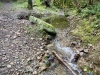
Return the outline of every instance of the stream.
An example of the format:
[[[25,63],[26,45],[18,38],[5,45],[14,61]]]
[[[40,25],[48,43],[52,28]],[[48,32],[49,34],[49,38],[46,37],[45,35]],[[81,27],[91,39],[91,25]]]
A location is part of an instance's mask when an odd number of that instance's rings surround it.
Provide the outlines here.
[[[70,28],[68,27],[70,27],[65,17],[63,16],[59,16],[61,17],[50,18],[52,19],[46,19],[45,21],[53,25],[54,25],[55,29],[56,27],[57,36],[54,41],[54,46],[56,47],[57,51],[58,51],[65,57],[67,58],[65,60],[77,74],[78,75],[82,75],[80,69],[79,71],[78,67],[76,63],[72,63],[72,61],[75,55],[75,51],[73,50],[69,47],[70,41],[70,35],[69,37],[68,33],[70,30]],[[73,74],[69,74],[67,75],[71,75]]]

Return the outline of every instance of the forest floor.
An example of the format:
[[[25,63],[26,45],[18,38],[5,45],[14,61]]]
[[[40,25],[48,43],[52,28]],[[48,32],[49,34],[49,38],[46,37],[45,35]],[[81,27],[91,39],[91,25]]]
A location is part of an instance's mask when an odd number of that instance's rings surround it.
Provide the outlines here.
[[[73,75],[67,70],[66,72],[66,69],[56,60],[53,61],[57,63],[55,64],[54,62],[51,67],[46,67],[50,65],[51,64],[47,62],[48,53],[50,55],[49,57],[53,58],[53,57],[50,51],[46,48],[52,46],[52,44],[47,45],[47,37],[43,36],[40,32],[39,34],[37,28],[36,24],[31,24],[29,20],[21,19],[20,21],[17,16],[20,12],[29,12],[28,10],[24,9],[14,9],[14,5],[10,3],[5,3],[0,6],[0,75],[44,75],[62,75],[62,71],[63,73],[63,75]],[[82,68],[86,70],[87,66],[87,65],[91,66],[91,62],[90,64],[86,63],[88,61],[92,58],[86,55],[85,57],[83,55],[80,61],[79,65],[86,68]],[[72,18],[67,18],[71,23],[69,24],[73,26],[74,22],[73,17],[71,16]],[[93,53],[88,53],[88,55],[91,55],[93,57],[92,55],[94,54],[95,57],[95,54]],[[88,60],[85,62],[84,58],[85,58]],[[100,44],[96,45],[99,46],[100,46]],[[83,65],[81,64],[85,64],[85,66]],[[46,71],[44,70],[49,69]],[[74,18],[75,20],[77,19],[75,18]],[[92,60],[96,61],[93,59],[92,59]],[[76,40],[75,37],[74,39]],[[86,50],[85,47],[84,49]],[[93,45],[92,47],[94,47]],[[91,47],[91,44],[90,45]]]
[[[43,38],[42,34],[37,32],[36,26],[35,24],[31,24],[29,20],[24,20],[26,19],[19,20],[16,15],[23,11],[28,12],[28,10],[21,9],[19,10],[15,10],[13,4],[9,3],[3,3],[1,7],[0,8],[0,75],[43,75],[44,72],[44,75],[61,75],[62,71],[63,72],[63,75],[66,75],[66,71],[67,73],[69,72],[65,70],[64,67],[62,65],[61,66],[57,60],[54,60],[56,63],[57,64],[53,63],[52,66],[57,67],[59,68],[54,70],[52,67],[49,67],[48,69],[53,69],[49,71],[48,70],[46,74],[45,71],[47,69],[47,65],[48,66],[50,66],[50,62],[49,64],[46,58],[47,58],[49,54],[49,57],[53,58],[52,54],[50,53],[46,47],[47,47],[47,41],[45,37]],[[71,75],[71,73],[69,73],[69,75]],[[63,70],[64,69],[64,71],[61,70]]]
[[[0,75],[17,75],[21,74],[21,75],[26,72],[26,73],[30,72],[34,72],[35,66],[37,63],[35,59],[36,59],[36,58],[35,54],[36,55],[38,51],[39,50],[43,48],[43,43],[44,45],[42,38],[40,37],[35,37],[35,38],[28,34],[28,30],[26,28],[30,27],[31,25],[31,23],[27,20],[18,20],[16,14],[17,13],[19,13],[15,11],[14,12],[13,5],[10,3],[4,3],[0,8]],[[22,11],[18,11],[20,12]]]

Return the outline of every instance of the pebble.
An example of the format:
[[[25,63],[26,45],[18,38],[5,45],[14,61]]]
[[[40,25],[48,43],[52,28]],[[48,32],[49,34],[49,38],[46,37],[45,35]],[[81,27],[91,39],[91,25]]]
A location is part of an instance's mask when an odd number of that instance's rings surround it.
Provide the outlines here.
[[[33,75],[37,75],[37,71],[35,71],[34,70]]]
[[[42,41],[42,38],[39,38],[40,41]]]
[[[88,49],[84,49],[84,52],[87,53],[90,51]]]
[[[33,72],[33,71],[32,67],[28,66],[26,66],[26,71],[28,71]]]
[[[39,56],[37,56],[37,59],[40,60],[42,58]]]
[[[9,68],[11,68],[11,65],[9,64],[6,66]]]
[[[81,57],[82,56],[84,55],[84,52],[81,52],[79,53]]]

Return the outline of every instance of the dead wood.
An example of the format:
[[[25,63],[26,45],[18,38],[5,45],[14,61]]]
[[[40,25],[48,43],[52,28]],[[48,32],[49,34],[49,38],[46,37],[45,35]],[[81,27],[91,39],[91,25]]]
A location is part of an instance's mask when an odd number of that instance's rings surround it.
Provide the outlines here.
[[[61,57],[54,51],[52,51],[52,52],[56,58],[57,58],[60,63],[61,61],[61,65],[62,64],[66,67],[71,71],[73,75],[77,75],[68,64],[67,62],[65,63]]]

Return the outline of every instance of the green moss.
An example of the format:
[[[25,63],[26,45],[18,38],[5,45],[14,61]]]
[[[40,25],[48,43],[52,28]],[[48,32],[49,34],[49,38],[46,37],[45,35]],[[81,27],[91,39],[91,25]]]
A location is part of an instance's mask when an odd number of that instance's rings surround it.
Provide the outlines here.
[[[19,2],[14,2],[13,5],[14,5],[14,9],[25,8],[27,8],[28,3],[26,2],[21,3]]]
[[[82,22],[78,22],[81,24],[77,25],[77,27],[73,30],[72,31],[73,35],[80,37],[80,38],[84,43],[85,44],[92,43],[90,44],[95,44],[97,41],[99,37],[94,35],[93,36],[94,30],[94,28],[90,25],[88,21],[84,20],[80,21]]]
[[[49,32],[53,34],[56,34],[55,29],[52,25],[42,20],[32,16],[30,16],[29,19],[30,21],[37,24],[40,28],[40,30],[47,30],[45,31]]]

